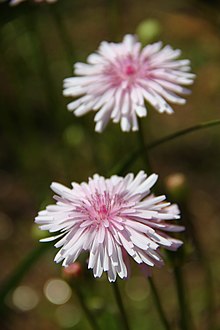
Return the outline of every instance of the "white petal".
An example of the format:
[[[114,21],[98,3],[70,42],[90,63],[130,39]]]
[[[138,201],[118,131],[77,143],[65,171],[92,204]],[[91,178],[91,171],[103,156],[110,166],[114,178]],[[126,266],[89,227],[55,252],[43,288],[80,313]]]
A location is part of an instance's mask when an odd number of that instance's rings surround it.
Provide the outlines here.
[[[51,236],[47,238],[40,239],[40,242],[49,242],[55,240],[60,237],[64,235],[64,233],[54,236]]]
[[[146,107],[140,106],[136,106],[135,109],[136,112],[139,117],[146,117],[147,115],[147,111]]]
[[[129,120],[128,117],[123,116],[121,119],[121,127],[122,131],[126,132],[130,131],[131,125]]]

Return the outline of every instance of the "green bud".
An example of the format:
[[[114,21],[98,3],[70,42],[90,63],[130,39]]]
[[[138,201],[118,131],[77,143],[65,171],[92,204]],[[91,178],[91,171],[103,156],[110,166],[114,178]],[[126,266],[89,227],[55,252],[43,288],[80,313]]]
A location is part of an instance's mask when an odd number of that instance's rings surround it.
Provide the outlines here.
[[[142,21],[138,26],[135,33],[137,34],[140,40],[143,44],[146,44],[158,38],[161,32],[161,27],[159,22],[155,19],[149,19]]]

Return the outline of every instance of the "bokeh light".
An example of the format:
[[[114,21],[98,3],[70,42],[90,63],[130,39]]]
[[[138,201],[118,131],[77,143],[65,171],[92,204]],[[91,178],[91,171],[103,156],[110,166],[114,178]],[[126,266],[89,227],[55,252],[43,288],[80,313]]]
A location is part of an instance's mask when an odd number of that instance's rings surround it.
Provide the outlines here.
[[[66,304],[58,307],[57,308],[55,312],[55,317],[58,324],[63,328],[71,328],[73,327],[79,323],[81,319],[81,312],[75,305],[71,304]]]
[[[44,288],[44,293],[47,299],[52,303],[56,305],[61,305],[66,303],[70,298],[72,294],[72,291],[69,285],[63,280],[54,278],[55,279],[50,279],[45,283]]]
[[[12,303],[13,303],[15,307],[21,311],[26,312],[31,310],[35,308],[39,302],[39,297],[36,291],[30,287],[28,286],[18,286],[14,291],[12,295]]]
[[[149,292],[147,284],[147,279],[143,278],[145,277],[138,276],[134,276],[128,280],[125,285],[125,290],[128,297],[132,300],[136,302],[139,302],[145,300],[149,294]]]

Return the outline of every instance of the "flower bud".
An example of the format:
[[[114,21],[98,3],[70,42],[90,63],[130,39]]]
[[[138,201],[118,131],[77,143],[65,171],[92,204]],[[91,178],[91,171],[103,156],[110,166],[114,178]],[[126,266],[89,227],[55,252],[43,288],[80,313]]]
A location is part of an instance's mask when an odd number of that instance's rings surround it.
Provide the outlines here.
[[[81,277],[82,273],[82,267],[80,263],[79,262],[75,262],[73,263],[67,267],[63,268],[62,272],[63,276],[66,280],[70,280],[72,279]]]
[[[153,41],[153,40],[158,39],[159,36],[161,32],[161,27],[159,21],[155,19],[146,19],[139,24],[136,30],[136,32],[140,40],[143,44],[146,44]]]

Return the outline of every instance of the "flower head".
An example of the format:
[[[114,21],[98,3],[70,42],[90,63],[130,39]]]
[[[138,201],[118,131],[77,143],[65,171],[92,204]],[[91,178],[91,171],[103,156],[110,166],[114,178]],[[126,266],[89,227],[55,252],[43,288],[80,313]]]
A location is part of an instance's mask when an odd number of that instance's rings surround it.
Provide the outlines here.
[[[145,105],[145,101],[150,104],[159,112],[173,113],[173,110],[168,103],[184,104],[186,100],[176,94],[187,94],[191,91],[181,86],[193,84],[194,74],[188,72],[190,69],[190,60],[177,60],[182,51],[172,49],[171,45],[163,48],[161,42],[150,44],[141,49],[141,44],[136,40],[135,36],[130,35],[126,35],[121,43],[114,43],[102,42],[97,52],[90,55],[87,59],[88,64],[80,63],[75,63],[75,73],[78,77],[68,78],[64,80],[64,95],[67,96],[77,97],[78,99],[68,104],[68,109],[74,112],[76,116],[80,116],[92,110],[97,111],[95,118],[96,125],[95,129],[98,133],[104,129],[110,118],[116,123],[120,122],[122,131],[138,130],[138,126],[137,117],[143,117],[147,115],[147,109]]]
[[[39,224],[41,229],[53,232],[61,231],[61,234],[40,241],[49,241],[60,238],[55,246],[60,249],[55,258],[56,262],[63,261],[63,266],[67,267],[76,261],[81,252],[89,251],[88,268],[93,269],[94,277],[100,277],[104,271],[108,273],[109,281],[115,281],[117,274],[122,278],[126,278],[128,274],[128,254],[139,264],[143,263],[149,266],[163,266],[163,260],[158,252],[159,246],[175,250],[183,243],[178,240],[170,237],[165,233],[183,231],[183,227],[171,224],[167,221],[179,218],[178,206],[163,202],[166,196],[155,197],[149,193],[157,179],[157,175],[153,174],[148,177],[142,170],[135,176],[130,173],[125,178],[115,175],[107,179],[96,174],[86,183],[72,183],[72,190],[58,183],[52,183],[51,187],[55,193],[56,205],[48,205],[45,211],[40,211],[35,221]]]

